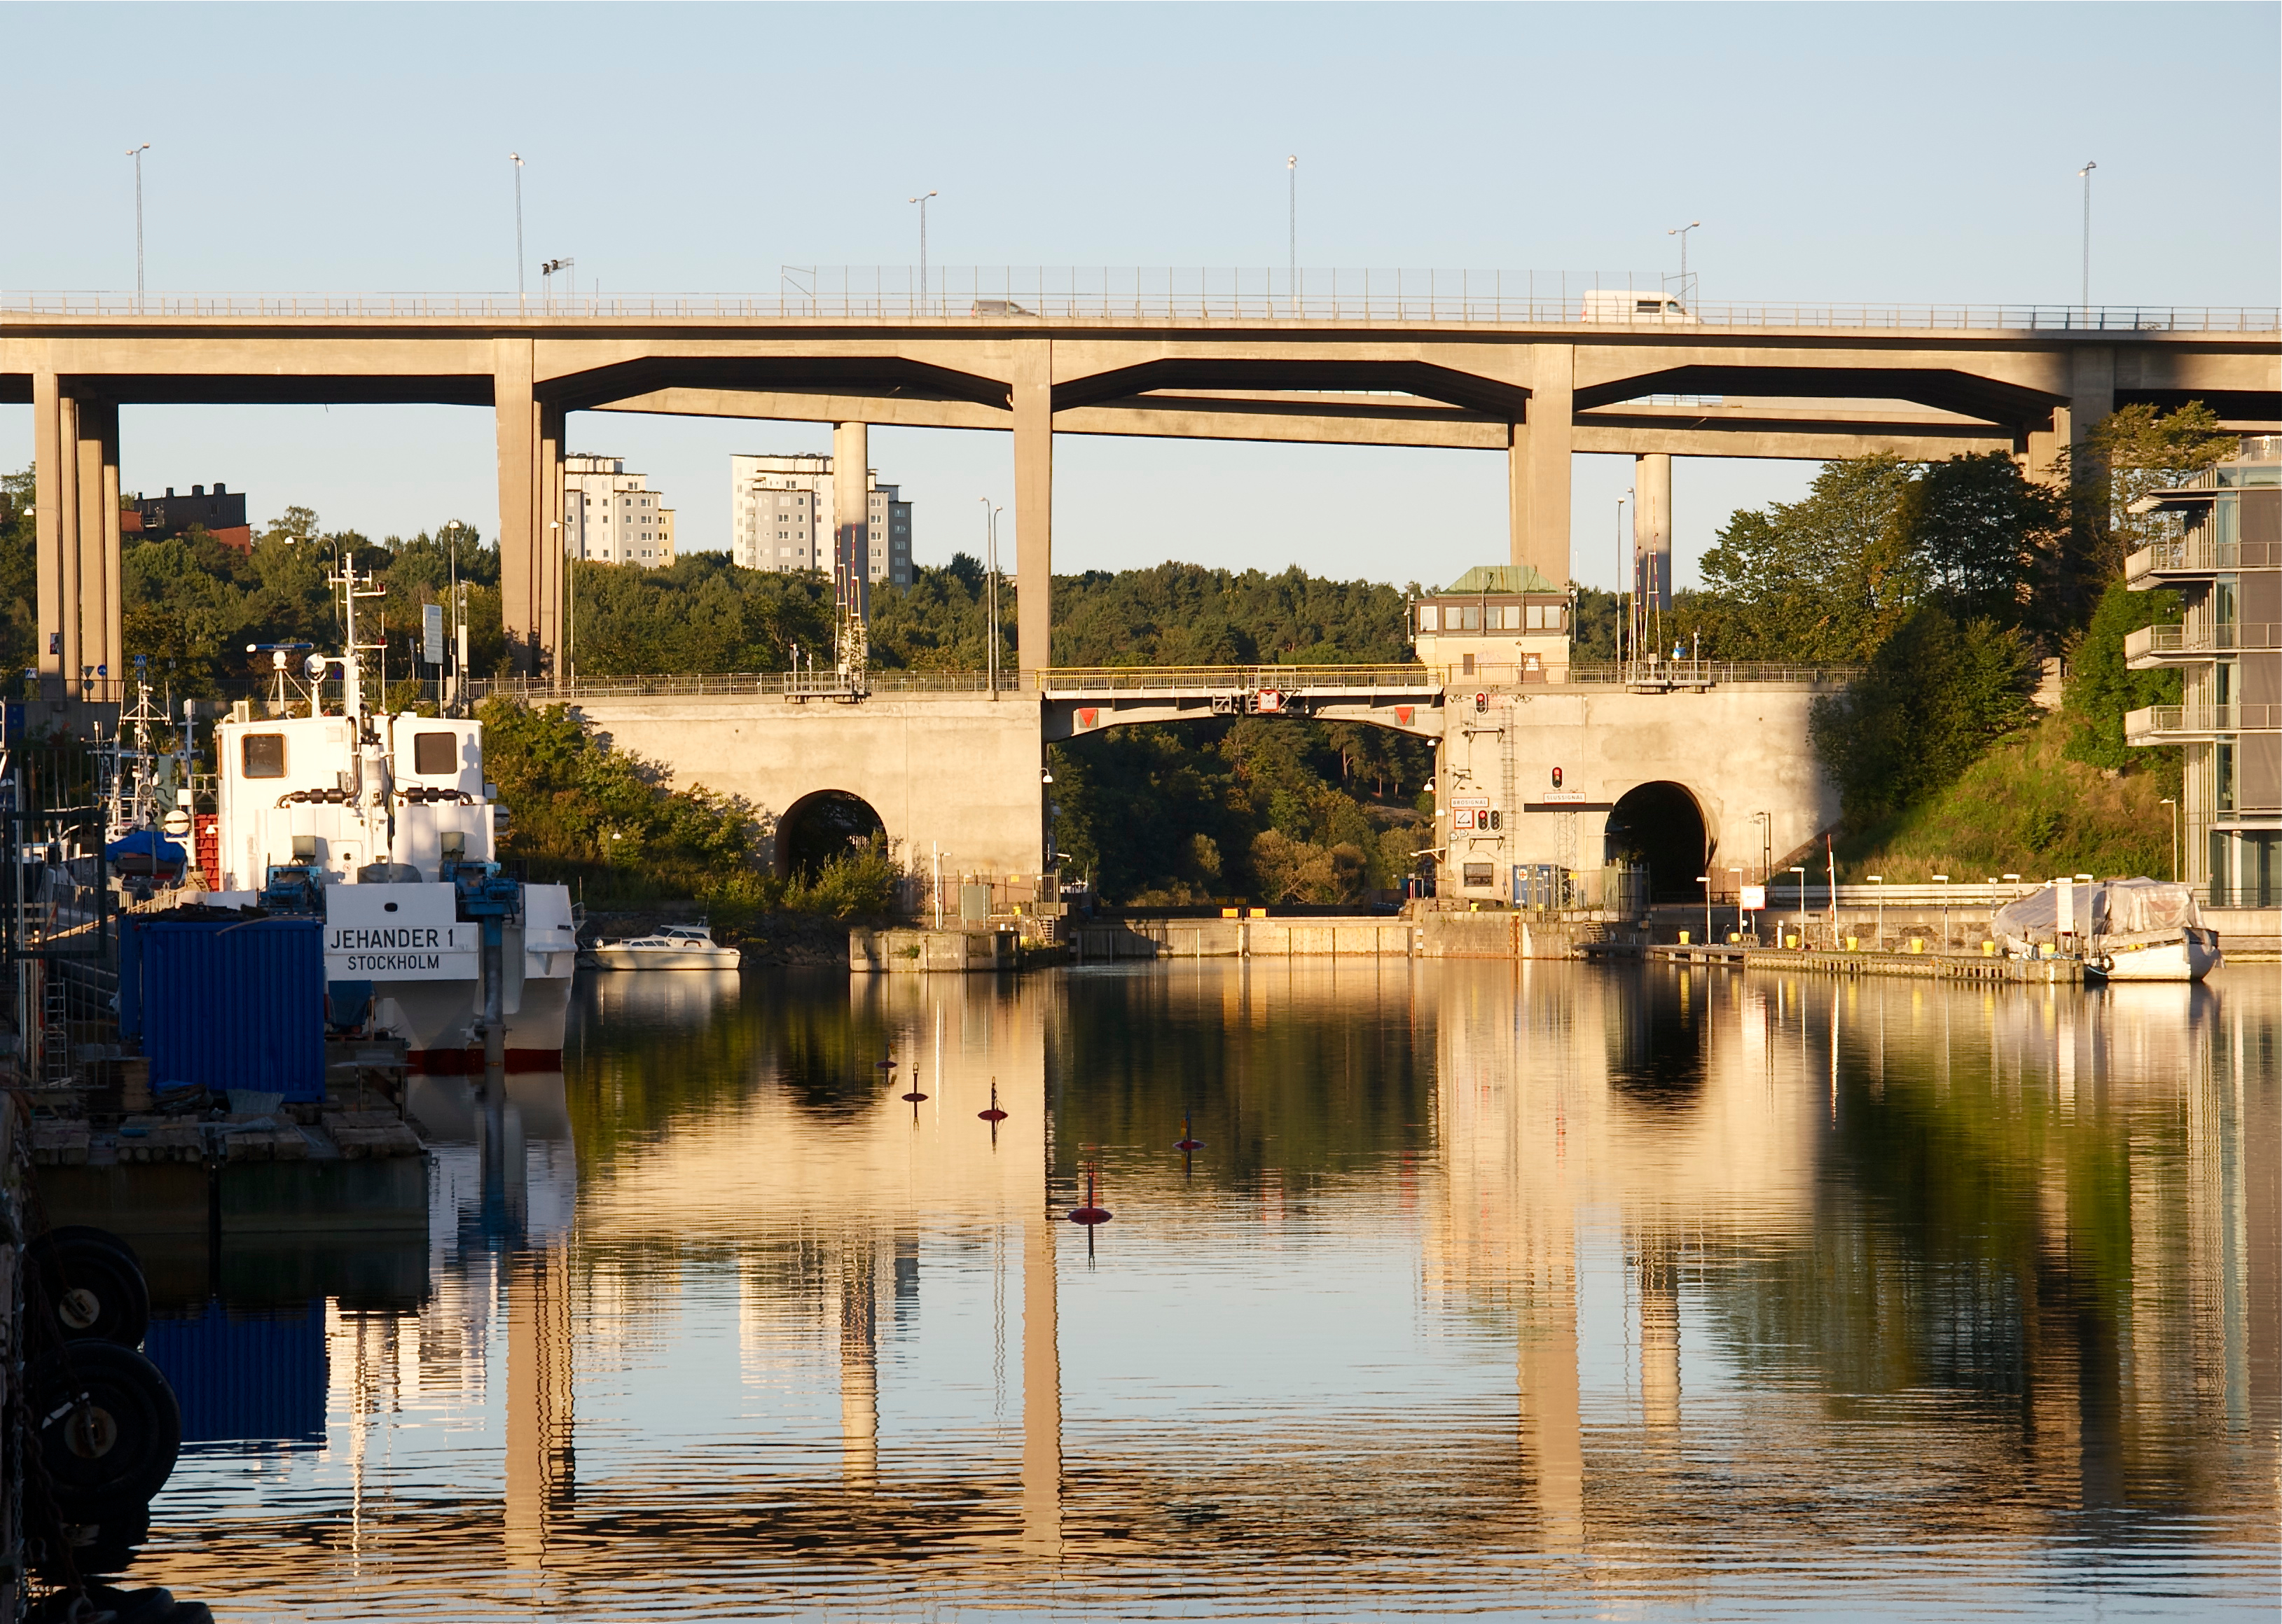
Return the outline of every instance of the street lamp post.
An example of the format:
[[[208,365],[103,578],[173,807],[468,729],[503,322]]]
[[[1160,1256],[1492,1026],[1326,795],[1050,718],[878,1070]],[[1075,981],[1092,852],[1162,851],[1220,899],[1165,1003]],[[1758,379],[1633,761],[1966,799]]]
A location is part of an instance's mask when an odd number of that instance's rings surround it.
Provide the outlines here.
[[[1698,879],[1704,888],[1705,913],[1704,943],[1709,946],[1712,939],[1712,902],[1711,885],[1711,876],[1698,876]]]
[[[986,665],[990,693],[994,702],[997,694],[998,641],[999,626],[997,602],[997,565],[996,547],[996,518],[1003,508],[993,506],[988,497],[979,498],[985,509],[986,532]]]
[[[918,205],[920,212],[920,278],[919,292],[920,310],[924,313],[928,300],[928,265],[927,207],[928,201],[939,195],[935,189],[927,193],[907,199],[907,203]]]
[[[524,264],[524,245],[522,188],[521,183],[524,163],[518,153],[510,152],[510,159],[514,167],[516,227],[516,282],[519,309],[524,307],[525,301],[525,275]]]
[[[1945,874],[1936,874],[1931,878],[1943,885],[1943,928],[1941,944],[1941,951],[1946,955],[1950,947],[1949,930],[1950,910],[1948,890],[1950,877]]]
[[[1791,865],[1789,870],[1798,877],[1797,881],[1797,890],[1796,900],[1798,915],[1798,946],[1803,951],[1804,946],[1805,868],[1802,865]]]
[[[1626,585],[1629,573],[1630,562],[1626,544],[1625,506],[1634,493],[1629,490],[1616,500],[1618,565],[1614,620],[1616,627],[1616,656],[1620,674],[1624,666],[1629,616],[1626,607]]]
[[[1696,220],[1680,228],[1672,228],[1667,231],[1667,236],[1676,236],[1680,238],[1680,278],[1682,297],[1692,305],[1694,302],[1694,291],[1688,279],[1688,236],[1692,230],[1700,228],[1703,222]]]
[[[2170,878],[2175,884],[2178,879],[2180,866],[2177,830],[2177,803],[2175,798],[2163,798],[2161,803],[2170,808],[2170,839],[2169,853],[2171,871]]]
[[[142,313],[145,294],[144,209],[142,154],[149,150],[151,143],[146,142],[126,152],[135,165],[135,191],[137,313]]]
[[[2082,290],[2080,309],[2089,317],[2090,234],[2092,210],[2092,174],[2097,167],[2096,163],[2088,160],[2078,173],[2084,182],[2082,249]]]
[[[1874,929],[1874,950],[1882,951],[1882,891],[1883,877],[1879,875],[1870,875],[1866,877],[1868,883],[1879,888],[1874,894],[1876,898]]]
[[[1287,156],[1288,205],[1287,280],[1287,300],[1292,316],[1296,319],[1300,313],[1300,296],[1296,266],[1296,175],[1297,158],[1295,154]]]

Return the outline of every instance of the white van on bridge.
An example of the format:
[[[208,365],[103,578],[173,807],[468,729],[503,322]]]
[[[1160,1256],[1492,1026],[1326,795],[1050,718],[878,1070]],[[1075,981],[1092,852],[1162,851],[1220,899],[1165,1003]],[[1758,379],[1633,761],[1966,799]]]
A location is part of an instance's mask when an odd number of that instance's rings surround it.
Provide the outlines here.
[[[1659,292],[1621,290],[1592,290],[1583,293],[1580,318],[1581,321],[1662,325],[1700,324],[1700,318],[1689,313],[1679,299]]]

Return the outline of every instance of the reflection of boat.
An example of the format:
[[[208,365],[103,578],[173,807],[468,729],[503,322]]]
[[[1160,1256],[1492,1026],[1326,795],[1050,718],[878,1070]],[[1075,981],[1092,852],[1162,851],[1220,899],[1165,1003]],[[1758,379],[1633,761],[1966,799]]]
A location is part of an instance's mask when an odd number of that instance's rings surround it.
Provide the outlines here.
[[[602,941],[579,955],[579,963],[604,970],[716,971],[736,968],[741,963],[739,950],[714,943],[708,925],[669,925],[652,934],[614,941]]]
[[[1992,931],[2007,953],[2032,955],[2040,951],[2081,951],[2087,974],[2111,981],[2199,981],[2223,962],[2217,932],[2204,924],[2192,887],[2141,878],[2077,885],[2058,881],[1999,909],[1991,919]]]

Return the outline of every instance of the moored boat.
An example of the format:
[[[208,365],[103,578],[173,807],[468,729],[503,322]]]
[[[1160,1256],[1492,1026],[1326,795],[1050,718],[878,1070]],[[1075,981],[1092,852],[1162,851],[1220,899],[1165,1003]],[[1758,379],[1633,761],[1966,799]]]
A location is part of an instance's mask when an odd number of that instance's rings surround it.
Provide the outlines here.
[[[2007,954],[2028,956],[2057,953],[2081,956],[2087,977],[2111,981],[2199,982],[2224,962],[2217,932],[2204,924],[2192,886],[2140,878],[2082,884],[2058,880],[1999,909],[1991,920],[1992,932]]]
[[[599,941],[579,954],[579,963],[594,968],[615,971],[655,970],[691,971],[720,971],[738,968],[742,959],[739,950],[713,942],[709,925],[668,925],[651,934],[616,940]]]

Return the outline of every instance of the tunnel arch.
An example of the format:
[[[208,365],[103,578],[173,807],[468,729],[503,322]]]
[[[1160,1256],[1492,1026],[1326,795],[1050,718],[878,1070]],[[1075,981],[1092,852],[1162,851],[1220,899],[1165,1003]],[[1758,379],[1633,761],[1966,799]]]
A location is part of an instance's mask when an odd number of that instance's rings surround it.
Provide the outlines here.
[[[1606,859],[1611,862],[1640,862],[1648,865],[1649,896],[1655,902],[1681,902],[1702,899],[1698,878],[1710,871],[1704,865],[1710,859],[1709,824],[1698,798],[1686,786],[1672,781],[1653,781],[1634,786],[1617,800],[1609,816],[1605,838]]]
[[[824,789],[803,796],[789,805],[779,817],[773,846],[775,871],[780,878],[812,878],[829,859],[845,855],[869,840],[886,834],[883,818],[864,798],[845,790]]]

